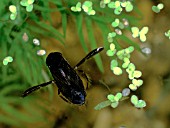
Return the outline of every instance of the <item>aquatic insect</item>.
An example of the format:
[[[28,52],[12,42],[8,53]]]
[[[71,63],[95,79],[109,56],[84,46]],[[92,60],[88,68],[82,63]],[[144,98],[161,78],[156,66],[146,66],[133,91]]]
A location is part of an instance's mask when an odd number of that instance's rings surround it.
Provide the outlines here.
[[[65,60],[60,52],[53,52],[48,55],[46,59],[46,63],[54,79],[48,82],[29,88],[24,92],[22,93],[22,97],[24,97],[37,90],[52,83],[54,83],[57,85],[58,89],[58,94],[63,94],[61,95],[60,95],[62,99],[70,103],[81,105],[85,103],[85,99],[86,95],[85,89],[83,85],[83,83],[76,71],[79,71],[78,68],[83,63],[90,58],[100,52],[105,48],[102,47],[98,47],[100,48],[97,48],[88,53],[77,65],[72,68],[66,59]],[[88,80],[87,76],[86,79]]]

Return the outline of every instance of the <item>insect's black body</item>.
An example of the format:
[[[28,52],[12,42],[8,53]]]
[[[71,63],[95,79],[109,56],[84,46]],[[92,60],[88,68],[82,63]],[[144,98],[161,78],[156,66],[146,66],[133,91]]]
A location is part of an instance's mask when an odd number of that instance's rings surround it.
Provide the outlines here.
[[[49,54],[46,60],[46,63],[54,79],[48,82],[40,84],[41,85],[34,86],[28,89],[24,92],[23,91],[22,97],[24,97],[37,90],[52,83],[54,83],[57,85],[59,94],[61,93],[62,94],[61,96],[64,100],[74,104],[78,104],[81,105],[85,103],[85,101],[86,93],[84,88],[83,83],[76,71],[80,65],[84,63],[87,60],[98,53],[103,50],[103,47],[99,47],[99,48],[93,50],[82,59],[77,65],[72,68],[68,62],[63,58],[62,54],[58,52],[54,52]]]
[[[58,87],[58,91],[59,93],[61,92],[64,97],[68,97],[67,98],[71,103],[76,104],[84,104],[85,100],[86,94],[82,81],[76,72],[68,63],[62,56],[62,54],[58,52],[54,52],[49,54],[46,60],[46,63],[50,70],[54,79],[54,81]]]

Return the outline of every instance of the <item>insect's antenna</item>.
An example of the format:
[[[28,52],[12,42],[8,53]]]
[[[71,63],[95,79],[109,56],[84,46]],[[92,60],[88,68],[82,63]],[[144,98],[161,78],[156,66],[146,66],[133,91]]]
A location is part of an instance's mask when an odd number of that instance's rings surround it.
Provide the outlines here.
[[[100,52],[104,49],[104,47],[100,47],[98,48],[93,50],[84,57],[77,65],[72,68],[76,69],[83,63],[87,60],[91,58],[93,56]]]
[[[40,84],[41,85],[34,86],[30,88],[23,92],[21,96],[24,97],[25,97],[31,93],[41,88],[42,87],[46,86],[54,82],[54,80],[44,83]]]

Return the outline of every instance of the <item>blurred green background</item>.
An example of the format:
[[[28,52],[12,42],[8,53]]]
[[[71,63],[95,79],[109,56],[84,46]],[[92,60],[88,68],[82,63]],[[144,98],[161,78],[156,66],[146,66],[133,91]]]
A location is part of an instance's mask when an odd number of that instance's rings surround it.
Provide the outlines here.
[[[170,6],[169,0],[132,0],[134,8],[132,12],[123,11],[120,15],[115,15],[112,9],[104,8],[100,8],[100,1],[92,0],[93,4],[93,8],[96,12],[96,15],[89,15],[84,12],[74,12],[69,9],[77,4],[78,0],[73,1],[65,0],[42,0],[28,1],[34,3],[28,7],[20,5],[21,0],[1,0],[0,3],[0,89],[0,128],[30,128],[34,127],[39,128],[169,128],[170,126],[170,71],[170,40],[163,34],[170,29],[170,14],[169,10]],[[51,52],[57,51],[62,53],[65,58],[67,59],[71,66],[75,65],[91,50],[100,46],[104,46],[105,50],[98,55],[81,66],[81,69],[85,71],[94,82],[87,91],[86,105],[80,106],[67,103],[58,96],[58,91],[57,86],[51,85],[32,94],[24,98],[20,97],[23,91],[32,86],[37,85],[53,79],[45,63],[46,56]],[[107,95],[111,92],[105,87],[97,82],[102,79],[109,87],[112,93],[120,92],[123,88],[128,87],[129,81],[126,75],[116,76],[110,69],[110,64],[111,58],[106,55],[106,52],[109,48],[108,35],[113,29],[110,24],[114,21],[115,18],[125,18],[129,21],[129,25],[122,35],[118,35],[114,41],[116,48],[121,49],[130,46],[134,46],[135,50],[132,55],[130,60],[135,64],[138,70],[142,71],[142,78],[144,82],[143,86],[133,93],[137,95],[142,99],[146,101],[147,105],[144,109],[138,109],[133,106],[129,100],[122,101],[117,108],[107,107],[98,111],[93,109],[97,104],[105,100]],[[149,26],[149,31],[147,35],[147,40],[144,44],[138,39],[132,38],[130,30],[131,26],[137,26],[140,28],[144,26]],[[165,7],[158,13],[152,12],[152,6],[162,2]],[[144,48],[150,48],[152,53],[148,54],[141,53]],[[9,5],[15,5],[17,11],[15,13],[9,10]],[[4,66],[5,58],[7,62],[9,60],[5,57],[12,57],[13,61]],[[13,13],[14,15],[14,21],[9,17]],[[35,41],[39,41],[40,45],[35,44]],[[28,0],[22,0],[23,3]],[[33,11],[31,9],[33,4]],[[83,3],[85,1],[79,1]]]

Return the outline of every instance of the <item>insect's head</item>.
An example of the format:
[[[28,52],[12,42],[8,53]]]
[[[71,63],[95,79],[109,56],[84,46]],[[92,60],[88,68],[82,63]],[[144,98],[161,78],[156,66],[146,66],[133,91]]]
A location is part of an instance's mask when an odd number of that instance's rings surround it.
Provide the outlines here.
[[[85,91],[81,92],[83,91],[78,91],[73,89],[71,90],[72,94],[72,102],[73,104],[77,104],[81,105],[85,103],[85,99],[86,95]]]
[[[61,61],[63,58],[61,53],[59,52],[53,52],[51,53],[47,56],[46,61],[47,66],[52,67],[50,66],[55,66],[59,65]]]

